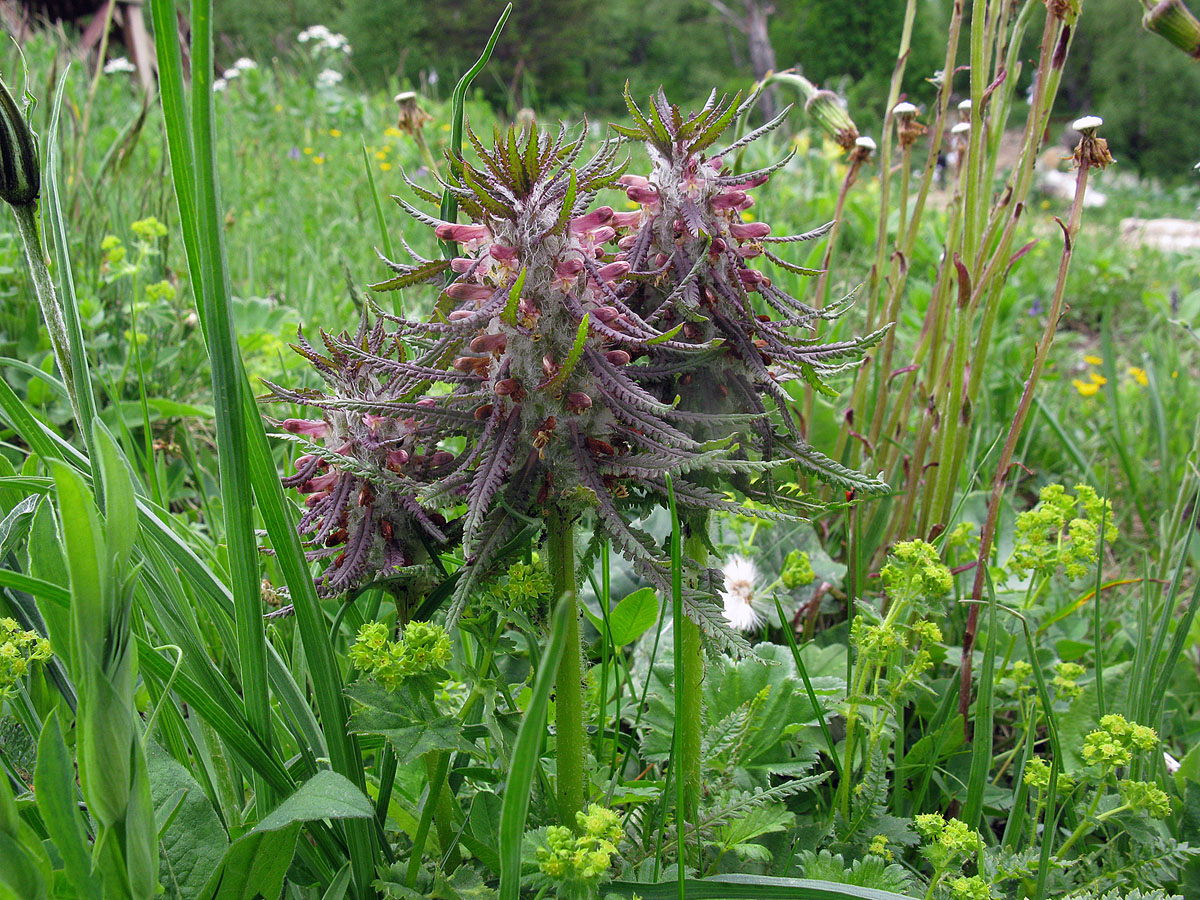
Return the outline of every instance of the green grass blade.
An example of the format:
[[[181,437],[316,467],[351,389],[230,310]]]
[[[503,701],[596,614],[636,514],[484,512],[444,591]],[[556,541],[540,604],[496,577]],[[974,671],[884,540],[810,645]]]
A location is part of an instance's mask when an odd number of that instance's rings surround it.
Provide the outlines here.
[[[212,6],[210,0],[192,3],[192,128],[195,195],[196,253],[200,263],[201,290],[198,304],[203,315],[210,361],[222,503],[237,635],[237,662],[248,720],[268,748],[273,742],[257,549],[253,525],[254,504],[249,472],[246,426],[241,399],[241,383],[229,291],[228,275],[218,204],[217,167],[214,143]],[[261,812],[275,804],[272,794],[256,798]],[[178,169],[183,161],[172,159],[172,170]],[[256,785],[256,793],[266,784]]]
[[[995,661],[997,645],[996,596],[990,573],[986,573],[988,596],[988,630],[983,662],[979,675],[979,682],[974,713],[971,764],[969,772],[967,798],[961,819],[971,828],[978,830],[983,808],[983,798],[993,760],[994,738],[994,711],[993,702]]]
[[[553,617],[549,642],[542,656],[531,696],[513,748],[511,765],[501,809],[499,833],[500,875],[500,900],[518,900],[520,889],[521,849],[535,773],[538,767],[551,693],[559,663],[566,647],[570,617],[575,614],[575,604],[559,603]]]

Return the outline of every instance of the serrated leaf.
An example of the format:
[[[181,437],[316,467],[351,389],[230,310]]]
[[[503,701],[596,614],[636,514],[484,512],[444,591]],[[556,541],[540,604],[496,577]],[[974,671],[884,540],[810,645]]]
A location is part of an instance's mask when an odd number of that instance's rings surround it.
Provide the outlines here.
[[[424,282],[445,271],[450,265],[449,260],[436,260],[418,266],[411,271],[385,281],[369,285],[370,290],[381,292],[401,289]]]

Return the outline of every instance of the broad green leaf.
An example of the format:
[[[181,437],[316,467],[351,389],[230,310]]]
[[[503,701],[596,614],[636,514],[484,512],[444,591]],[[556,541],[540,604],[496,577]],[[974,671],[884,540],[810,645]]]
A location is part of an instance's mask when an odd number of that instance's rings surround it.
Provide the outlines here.
[[[238,839],[227,850],[217,870],[213,872],[199,898],[203,900],[259,900],[279,897],[283,889],[283,882],[295,854],[296,840],[301,827],[298,822],[276,831],[254,831]]]
[[[122,454],[115,440],[98,419],[92,423],[103,486],[105,525],[105,540],[109,567],[121,577],[126,573],[133,545],[138,533],[138,516],[133,484]]]
[[[56,710],[52,710],[44,722],[38,745],[35,786],[38,808],[51,840],[63,862],[65,870],[79,900],[101,900],[101,885],[91,872],[90,850],[76,797],[74,766],[64,741]]]
[[[188,770],[155,743],[148,740],[146,747],[147,763],[151,781],[153,806],[156,812],[169,805],[179,803],[160,839],[160,880],[165,889],[165,900],[192,900],[199,897],[229,846],[229,841],[210,800]],[[182,794],[182,800],[176,800],[176,794]]]
[[[375,816],[372,804],[356,786],[343,776],[330,770],[321,770],[281,803],[255,827],[254,832],[273,831],[284,829],[295,823],[326,819],[369,818]]]
[[[107,628],[104,613],[104,580],[101,567],[107,556],[98,515],[91,495],[81,475],[65,463],[50,461],[58,495],[61,524],[61,540],[64,548],[72,595],[73,653],[73,674],[77,681],[81,678],[80,664],[90,657],[99,653]]]
[[[621,600],[611,612],[609,616],[610,635],[614,645],[619,647],[631,644],[656,623],[659,615],[659,606],[656,593],[651,587],[644,587],[632,593]]]
[[[365,708],[353,714],[347,726],[352,733],[381,735],[391,741],[400,759],[415,759],[431,751],[441,750],[470,751],[470,745],[462,738],[462,723],[454,717],[444,716],[428,721],[420,720],[377,708]]]

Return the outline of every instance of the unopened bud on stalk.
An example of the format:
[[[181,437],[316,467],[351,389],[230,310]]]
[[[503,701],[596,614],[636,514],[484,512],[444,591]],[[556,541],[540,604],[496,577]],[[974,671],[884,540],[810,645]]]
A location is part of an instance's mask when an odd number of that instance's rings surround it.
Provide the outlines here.
[[[32,135],[24,115],[4,83],[0,79],[0,197],[6,202],[15,206],[33,203],[37,199],[40,189],[40,173]]]
[[[426,112],[419,106],[416,92],[407,91],[398,94],[393,98],[399,109],[397,124],[398,129],[410,135],[415,135],[432,116]]]
[[[1200,61],[1200,22],[1182,0],[1163,0],[1145,12],[1142,22],[1144,28],[1162,37],[1194,59]]]
[[[843,150],[850,151],[854,149],[859,133],[856,126],[849,116],[841,99],[833,91],[822,90],[817,92],[806,102],[806,110]]]
[[[1073,129],[1081,133],[1081,139],[1074,151],[1073,158],[1077,167],[1099,168],[1103,169],[1115,161],[1108,150],[1106,140],[1096,136],[1096,132],[1103,123],[1102,118],[1095,116],[1087,116],[1077,120],[1072,124]]]
[[[915,105],[909,102],[902,102],[893,107],[893,114],[896,120],[898,141],[902,149],[909,149],[926,130],[926,126],[917,121],[918,109]]]

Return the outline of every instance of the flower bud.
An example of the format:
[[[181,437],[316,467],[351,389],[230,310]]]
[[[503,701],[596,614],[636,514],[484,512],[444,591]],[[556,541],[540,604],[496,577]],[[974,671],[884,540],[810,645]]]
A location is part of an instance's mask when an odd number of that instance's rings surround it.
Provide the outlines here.
[[[0,79],[0,198],[11,205],[23,205],[32,203],[37,199],[40,189],[40,173],[32,135],[25,117],[4,83]]]
[[[328,432],[329,428],[326,422],[297,419],[285,419],[280,426],[287,432],[319,439],[325,437]]]
[[[837,144],[847,151],[853,149],[859,133],[840,98],[832,91],[823,90],[815,92],[806,104],[806,111],[826,132]]]
[[[484,285],[467,282],[455,282],[447,287],[444,293],[453,299],[461,301],[476,300],[486,300],[492,296],[494,289]]]

